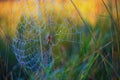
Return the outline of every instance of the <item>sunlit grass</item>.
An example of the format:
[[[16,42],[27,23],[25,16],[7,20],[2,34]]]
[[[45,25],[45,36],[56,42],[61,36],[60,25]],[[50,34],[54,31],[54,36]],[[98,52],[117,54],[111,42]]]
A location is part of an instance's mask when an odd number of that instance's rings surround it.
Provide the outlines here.
[[[6,73],[8,73],[7,76],[3,73],[4,77],[1,74],[0,77],[4,78],[24,79],[30,79],[32,80],[36,78],[37,79],[41,76],[42,79],[59,80],[95,80],[118,80],[120,77],[119,69],[120,67],[119,62],[120,64],[120,59],[119,55],[120,51],[120,39],[119,32],[120,34],[119,21],[120,17],[119,10],[119,1],[115,0],[116,1],[100,0],[69,0],[61,1],[63,0],[45,1],[43,0],[39,2],[36,2],[33,0],[26,1],[27,1],[0,2],[0,38],[1,36],[0,43],[0,56],[4,56],[3,59],[7,63],[9,63],[7,69],[8,69]],[[54,60],[54,64],[53,62],[49,67],[44,68],[42,71],[38,71],[38,73],[36,76],[34,71],[31,71],[25,68],[25,66],[18,65],[18,63],[14,54],[13,55],[14,51],[12,48],[12,41],[17,34],[15,31],[21,26],[23,27],[32,25],[34,23],[29,23],[30,21],[31,20],[36,23],[36,29],[41,28],[41,33],[37,35],[33,32],[33,34],[23,34],[27,38],[29,39],[35,36],[39,36],[41,42],[39,43],[40,45],[40,50],[44,51],[49,49],[48,41],[47,38],[49,34],[52,39],[51,38],[50,48],[52,48],[52,56]],[[31,44],[26,47],[34,47],[37,45],[35,44]],[[32,53],[26,53],[28,54],[26,55],[30,54]],[[25,17],[26,16],[25,20],[23,17]],[[12,72],[12,75],[9,74]],[[28,28],[28,32],[30,31]],[[114,2],[117,1],[118,3]]]

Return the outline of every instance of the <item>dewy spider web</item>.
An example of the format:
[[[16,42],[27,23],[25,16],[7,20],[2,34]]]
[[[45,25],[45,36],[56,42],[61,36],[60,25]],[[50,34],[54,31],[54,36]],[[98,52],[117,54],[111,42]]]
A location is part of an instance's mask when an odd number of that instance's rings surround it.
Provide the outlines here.
[[[36,71],[36,67],[40,66],[41,62],[42,63],[41,67],[47,66],[48,65],[49,61],[49,59],[48,59],[48,63],[46,61],[46,64],[44,59],[46,58],[48,58],[50,57],[46,56],[47,54],[45,53],[52,53],[50,52],[51,50],[50,48],[48,52],[47,51],[45,51],[41,54],[46,54],[46,55],[41,55],[40,46],[40,44],[39,35],[38,35],[40,31],[37,30],[39,29],[37,29],[35,24],[32,25],[32,23],[27,24],[27,22],[24,24],[20,24],[17,30],[16,31],[16,36],[13,40],[13,46],[14,52],[17,58],[20,63],[21,64],[26,67],[33,71]],[[43,58],[43,60],[40,58],[44,57],[45,56],[45,58]]]
[[[45,27],[43,28],[37,24],[37,22],[34,18],[30,17],[28,17],[24,15],[21,20],[21,21],[16,29],[15,38],[14,36],[12,47],[15,55],[18,61],[24,68],[36,73],[36,75],[42,70],[44,70],[44,68],[48,67],[52,64],[53,64],[52,51],[52,46],[56,46],[60,43],[58,42],[64,42],[76,43],[80,44],[81,38],[81,32],[73,29],[75,28],[70,28],[69,25],[69,21],[68,23],[66,18],[65,21],[65,23],[66,27],[62,26],[57,29],[57,31],[53,32],[54,34],[49,33],[52,37],[53,41],[50,42],[53,44],[48,44],[46,38],[45,38],[47,34],[44,35],[44,32],[45,34],[47,28]],[[48,25],[51,27],[56,24],[53,22],[52,13],[51,13],[50,17],[48,14],[49,23]],[[28,11],[30,15],[31,13],[26,3],[26,1],[24,1],[24,4],[27,11]],[[38,9],[39,15],[39,17],[42,21],[42,15],[40,11],[40,9]],[[36,2],[35,4],[39,3],[37,1],[39,0],[36,0]],[[37,8],[40,8],[38,5]],[[66,32],[66,28],[68,29]],[[45,25],[47,25],[46,24],[42,24]],[[72,31],[73,30],[75,31]],[[80,39],[77,39],[78,38]]]
[[[47,50],[43,50],[42,54],[41,52],[40,45],[43,45],[40,42],[38,33],[39,35],[40,31],[39,28],[35,27],[38,25],[36,25],[34,19],[32,22],[31,18],[32,19],[31,17],[28,21],[27,19],[28,18],[24,16],[22,20],[18,26],[18,28],[16,30],[16,35],[13,40],[13,45],[12,43],[13,50],[19,63],[25,68],[31,71],[36,72],[40,71],[46,67],[48,67],[52,62],[52,49],[50,46]]]

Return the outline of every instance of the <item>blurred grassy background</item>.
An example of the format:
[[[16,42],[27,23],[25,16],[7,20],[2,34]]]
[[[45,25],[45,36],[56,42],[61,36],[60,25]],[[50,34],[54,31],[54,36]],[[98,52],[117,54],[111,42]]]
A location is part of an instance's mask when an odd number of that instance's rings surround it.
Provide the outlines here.
[[[119,27],[120,20],[119,22],[120,16],[120,1],[116,0],[61,0],[51,0],[47,1],[41,0],[41,1],[37,3],[33,0],[25,1],[11,1],[7,0],[9,1],[0,1],[0,74],[1,80],[4,79],[21,79],[25,80],[31,78],[32,74],[31,74],[22,68],[21,67],[18,63],[14,54],[11,48],[11,41],[15,34],[16,27],[18,27],[18,24],[22,22],[22,16],[24,15],[28,17],[32,17],[37,21],[38,25],[38,27],[45,27],[47,31],[44,31],[45,35],[50,32],[52,36],[58,34],[60,34],[54,39],[60,39],[60,42],[55,46],[53,46],[53,52],[54,62],[52,70],[53,70],[53,73],[49,74],[49,78],[47,79],[54,80],[119,80],[120,78],[120,71],[119,73],[120,67],[120,25]],[[81,33],[81,35],[77,34],[74,35],[65,33],[75,33],[76,31]],[[71,38],[70,39],[66,41],[61,41],[67,39],[67,37],[73,37]],[[74,38],[77,43],[72,42]],[[57,43],[57,40],[53,42]],[[79,36],[81,36],[80,38],[79,40]]]

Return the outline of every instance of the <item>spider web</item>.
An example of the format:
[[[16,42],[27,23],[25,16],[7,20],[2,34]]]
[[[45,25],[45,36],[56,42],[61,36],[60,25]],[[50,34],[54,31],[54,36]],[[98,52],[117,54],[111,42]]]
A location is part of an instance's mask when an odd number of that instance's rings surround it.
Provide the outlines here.
[[[22,66],[32,71],[36,72],[41,70],[48,66],[50,66],[48,65],[52,62],[52,58],[51,54],[52,48],[50,48],[47,50],[42,51],[42,52],[41,54],[40,45],[42,45],[42,43],[40,43],[39,35],[37,34],[40,34],[40,29],[35,27],[38,26],[34,23],[31,23],[35,21],[33,20],[32,22],[30,18],[30,20],[26,20],[28,21],[27,23],[25,20],[27,19],[25,18],[28,18],[24,16],[23,18],[23,22],[20,23],[17,29],[16,30],[16,35],[13,40],[13,44],[12,45],[14,53],[15,54],[18,61]],[[24,21],[26,22],[24,24]]]
[[[53,26],[57,26],[57,24],[53,19],[53,14],[51,11],[50,15],[47,15],[48,19],[48,24],[43,23],[40,27],[36,20],[37,19],[31,18],[33,17],[28,18],[28,17],[24,15],[21,20],[21,21],[16,29],[15,38],[14,36],[12,47],[15,55],[18,61],[24,68],[36,73],[35,75],[38,75],[40,79],[41,74],[39,72],[43,70],[45,69],[43,68],[49,67],[53,64],[54,60],[52,57],[52,47],[55,46],[59,45],[59,43],[64,42],[75,43],[80,44],[81,42],[81,32],[79,30],[75,30],[75,28],[73,28],[77,25],[73,25],[73,27],[70,27],[70,24],[68,20],[66,19],[64,19],[64,25],[57,28],[58,27],[51,27]],[[40,6],[37,6],[39,14],[39,20],[42,20],[43,17],[40,10]],[[52,38],[51,43],[53,44],[48,44],[46,38],[49,34]],[[26,1],[24,1],[25,9],[28,11],[31,16],[31,12],[29,11],[29,7],[27,5]],[[38,0],[36,0],[35,3],[36,4],[38,4]],[[48,27],[49,24],[49,29]],[[64,26],[65,24],[65,28]],[[47,14],[47,11],[46,12]],[[42,27],[43,26],[45,27]]]

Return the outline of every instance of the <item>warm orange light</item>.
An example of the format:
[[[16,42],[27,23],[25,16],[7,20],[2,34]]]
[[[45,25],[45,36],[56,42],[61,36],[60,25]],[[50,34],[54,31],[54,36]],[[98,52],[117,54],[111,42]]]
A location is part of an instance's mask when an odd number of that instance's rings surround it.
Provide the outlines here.
[[[0,15],[5,15],[13,19],[14,24],[17,24],[17,23],[19,20],[22,14],[27,14],[25,15],[31,16],[31,15],[35,17],[37,17],[39,14],[39,9],[38,5],[39,3],[34,2],[37,0],[22,0],[20,1],[12,1],[0,2]],[[82,16],[92,24],[95,24],[96,20],[96,18],[101,12],[102,7],[101,2],[101,0],[73,0],[76,5]],[[53,11],[59,14],[60,13],[59,17],[60,16],[64,18],[66,16],[73,16],[76,20],[78,17],[78,16],[73,6],[70,2],[69,0],[54,0],[54,3],[50,2],[50,1],[46,3],[43,1],[40,2],[40,4],[42,12],[41,12],[43,15],[43,17],[46,17],[46,15],[44,15],[45,8],[43,7],[49,8],[46,10],[50,11]],[[14,25],[12,25],[14,26],[16,25]],[[43,4],[44,3],[46,4]]]

